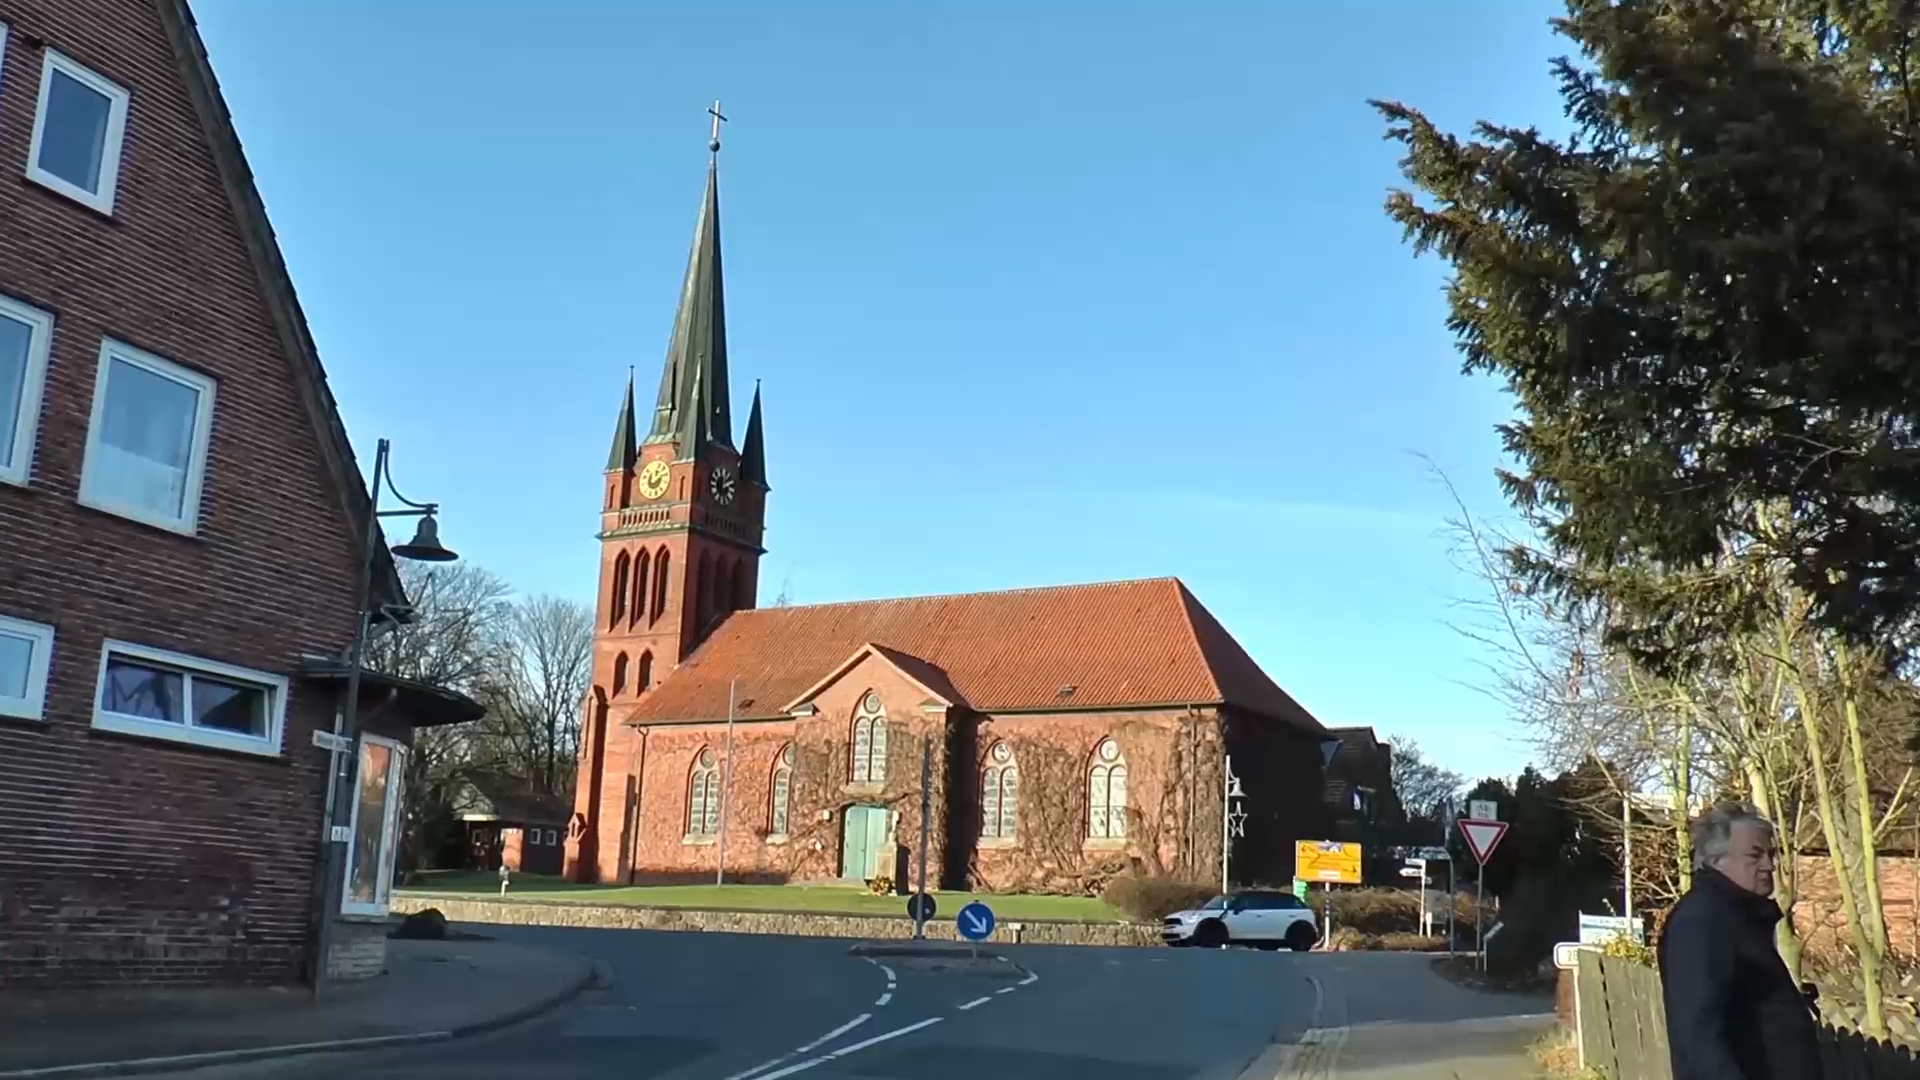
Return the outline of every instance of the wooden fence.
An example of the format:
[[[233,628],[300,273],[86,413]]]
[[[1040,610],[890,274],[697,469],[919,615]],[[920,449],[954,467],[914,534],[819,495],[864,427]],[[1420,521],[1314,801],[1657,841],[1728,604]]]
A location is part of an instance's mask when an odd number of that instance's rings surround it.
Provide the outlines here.
[[[1581,951],[1575,977],[1578,1035],[1583,1066],[1610,1080],[1673,1080],[1660,981],[1655,969],[1629,959],[1607,956],[1589,948]],[[1858,1033],[1821,1025],[1822,1074],[1817,1080],[1920,1080],[1920,1062],[1906,1049],[1866,1038]]]

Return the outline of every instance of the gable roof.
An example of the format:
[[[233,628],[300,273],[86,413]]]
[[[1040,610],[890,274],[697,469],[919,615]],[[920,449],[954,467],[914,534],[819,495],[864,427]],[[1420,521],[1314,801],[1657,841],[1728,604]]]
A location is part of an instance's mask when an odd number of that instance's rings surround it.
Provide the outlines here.
[[[739,679],[737,715],[744,718],[777,718],[871,646],[917,681],[979,712],[1063,712],[1089,709],[1229,705],[1319,734],[1322,725],[1271,680],[1177,578],[739,611],[726,616],[703,645],[631,707],[628,723],[657,724],[725,719],[731,680]]]
[[[778,711],[790,712],[801,707],[857,667],[860,662],[869,656],[878,657],[930,695],[929,703],[947,707],[966,704],[965,700],[940,668],[909,654],[872,643],[866,643],[844,662],[834,668]]]
[[[319,443],[322,458],[358,547],[373,511],[367,485],[355,456],[282,255],[187,0],[155,0],[158,10],[238,228],[257,275],[260,291]],[[376,529],[372,599],[376,608],[407,602],[398,572],[383,535]]]
[[[571,807],[556,794],[533,789],[527,780],[502,771],[476,768],[464,771],[454,797],[454,809],[457,815],[468,820],[493,820],[517,824],[564,824],[570,817]]]

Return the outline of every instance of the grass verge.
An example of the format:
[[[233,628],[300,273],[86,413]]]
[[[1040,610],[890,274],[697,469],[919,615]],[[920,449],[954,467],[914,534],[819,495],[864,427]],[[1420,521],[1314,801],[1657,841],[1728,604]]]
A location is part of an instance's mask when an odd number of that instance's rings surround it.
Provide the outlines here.
[[[553,877],[515,875],[504,899],[508,901],[572,903],[623,906],[856,915],[906,916],[906,897],[875,896],[855,886],[763,885],[673,885],[628,887],[578,884]],[[938,891],[935,895],[939,917],[951,918],[967,903],[977,900],[990,906],[999,921],[1046,920],[1105,922],[1125,921],[1119,910],[1094,897],[998,895]],[[450,872],[422,874],[398,892],[423,897],[443,897],[474,900],[501,900],[497,876],[487,874]]]

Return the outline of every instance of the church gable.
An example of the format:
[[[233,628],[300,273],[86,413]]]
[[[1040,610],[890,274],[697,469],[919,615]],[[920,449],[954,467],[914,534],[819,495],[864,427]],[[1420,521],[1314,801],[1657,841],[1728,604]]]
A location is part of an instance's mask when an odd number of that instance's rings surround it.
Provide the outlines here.
[[[920,707],[945,709],[964,705],[964,700],[945,675],[937,666],[902,652],[867,642],[851,656],[780,710],[791,714],[806,709],[834,690],[851,684],[870,685],[877,679],[892,683],[904,690],[906,696],[920,694]]]

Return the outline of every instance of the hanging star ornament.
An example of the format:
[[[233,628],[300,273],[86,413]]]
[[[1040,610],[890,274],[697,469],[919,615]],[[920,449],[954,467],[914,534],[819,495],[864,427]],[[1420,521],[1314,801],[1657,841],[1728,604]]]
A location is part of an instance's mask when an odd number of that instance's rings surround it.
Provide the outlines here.
[[[1244,810],[1236,808],[1229,815],[1230,835],[1234,837],[1245,837],[1245,827],[1248,816]]]

